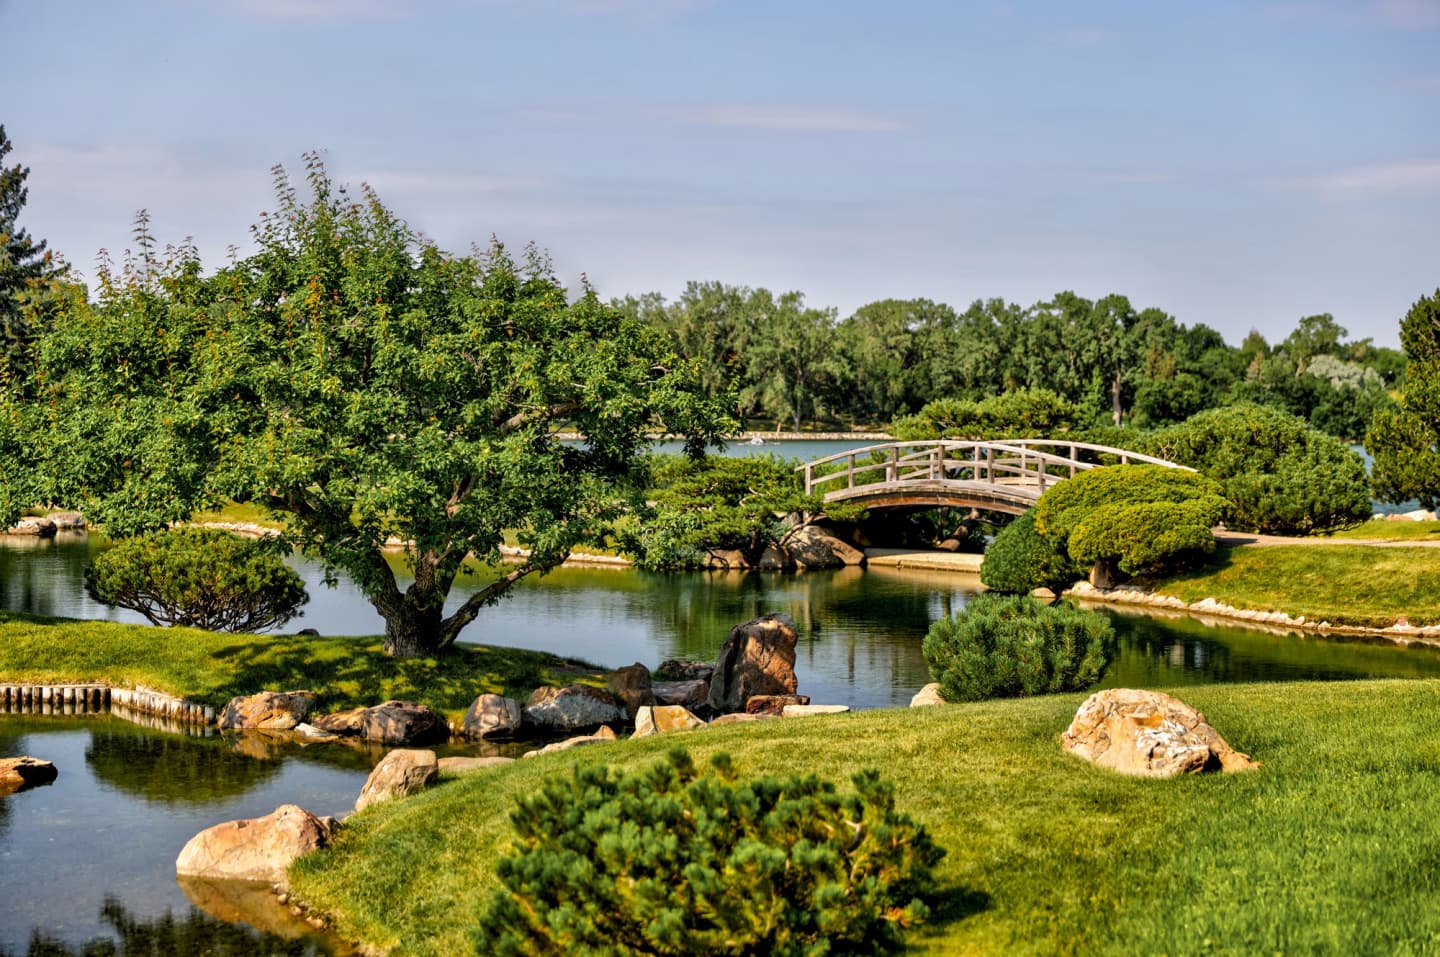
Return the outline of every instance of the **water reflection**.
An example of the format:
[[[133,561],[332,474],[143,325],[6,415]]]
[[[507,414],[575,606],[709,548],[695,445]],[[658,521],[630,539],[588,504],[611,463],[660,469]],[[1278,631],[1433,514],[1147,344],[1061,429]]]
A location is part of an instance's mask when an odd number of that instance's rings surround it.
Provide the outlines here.
[[[185,803],[201,805],[244,794],[274,777],[281,770],[281,763],[268,755],[250,756],[248,760],[236,760],[232,745],[220,737],[193,737],[96,730],[91,733],[90,743],[85,750],[85,761],[97,779],[116,789],[153,803],[168,804]]]
[[[322,957],[335,953],[324,940],[311,936],[289,935],[262,932],[212,917],[195,908],[178,918],[168,911],[158,917],[137,919],[118,898],[108,897],[100,909],[100,920],[115,936],[96,937],[75,946],[37,930],[33,932],[25,951],[11,951],[0,945],[0,957],[152,957],[188,955],[253,955],[257,957]]]

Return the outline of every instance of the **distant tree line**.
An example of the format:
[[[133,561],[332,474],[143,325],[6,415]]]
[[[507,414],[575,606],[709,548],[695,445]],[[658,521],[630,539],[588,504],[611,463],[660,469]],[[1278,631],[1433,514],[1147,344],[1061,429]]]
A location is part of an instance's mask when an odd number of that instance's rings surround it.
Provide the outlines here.
[[[836,310],[807,306],[802,292],[783,293],[712,282],[693,282],[672,302],[655,293],[615,301],[615,305],[668,332],[681,355],[702,360],[712,395],[732,388],[739,394],[742,417],[779,428],[822,422],[883,426],[936,400],[979,401],[1019,389],[1047,389],[1080,408],[1081,426],[1106,424],[1154,427],[1180,422],[1198,412],[1243,401],[1278,407],[1337,437],[1359,441],[1377,409],[1391,405],[1390,391],[1400,385],[1407,364],[1403,352],[1355,339],[1329,313],[1304,317],[1284,340],[1272,345],[1253,330],[1238,347],[1204,324],[1186,326],[1158,308],[1136,309],[1125,296],[1113,295],[1092,301],[1068,291],[1027,307],[997,299],[977,300],[963,311],[925,299],[876,301],[841,320]]]

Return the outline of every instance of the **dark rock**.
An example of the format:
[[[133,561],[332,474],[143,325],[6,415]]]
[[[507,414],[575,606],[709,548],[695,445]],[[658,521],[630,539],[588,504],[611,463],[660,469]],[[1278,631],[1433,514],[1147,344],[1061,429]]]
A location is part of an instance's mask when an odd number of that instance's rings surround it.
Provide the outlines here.
[[[365,710],[361,732],[363,738],[387,744],[404,745],[415,745],[445,741],[449,736],[449,725],[440,715],[423,705],[406,701],[392,700]]]
[[[710,685],[708,704],[721,713],[743,711],[749,698],[755,695],[787,695],[796,693],[797,683],[794,668],[797,637],[793,621],[785,614],[771,613],[734,627],[722,647]]]
[[[757,568],[764,571],[783,571],[795,569],[795,561],[787,551],[774,545],[770,545],[765,548],[756,564]]]
[[[611,694],[624,707],[627,717],[633,720],[641,707],[653,706],[657,701],[652,691],[651,675],[647,667],[639,662],[617,669],[608,676],[607,685]]]
[[[652,681],[687,681],[701,679],[708,681],[714,673],[715,667],[713,662],[675,659],[667,659],[652,673]]]
[[[808,705],[811,699],[807,696],[791,694],[783,695],[753,695],[746,701],[744,711],[748,714],[769,715],[776,716],[781,715],[787,705]]]
[[[708,702],[709,679],[697,679],[686,681],[656,682],[651,685],[655,705],[678,705],[689,709]]]
[[[544,729],[554,731],[573,731],[622,720],[620,711],[613,698],[607,691],[589,686],[576,684],[560,688],[545,686],[536,689],[527,701],[524,710],[525,721]]]

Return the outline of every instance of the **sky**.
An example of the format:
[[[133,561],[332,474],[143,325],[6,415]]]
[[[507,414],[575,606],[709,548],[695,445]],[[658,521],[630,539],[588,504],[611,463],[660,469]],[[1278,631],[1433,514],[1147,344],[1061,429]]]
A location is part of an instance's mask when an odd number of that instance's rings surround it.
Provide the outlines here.
[[[1440,278],[1440,0],[1163,3],[784,0],[59,0],[0,0],[0,51],[8,70],[2,123],[31,177],[21,224],[90,275],[101,247],[119,255],[142,208],[161,244],[192,238],[209,265],[249,249],[249,228],[273,202],[272,167],[282,163],[298,180],[306,151],[319,151],[336,180],[369,184],[420,233],[457,252],[496,236],[513,247],[533,240],[550,252],[559,277],[575,285],[584,274],[604,297],[657,291],[673,299],[691,279],[805,292],[808,305],[834,308],[842,318],[869,300],[924,297],[957,306],[996,297],[1028,305],[1067,289],[1092,298],[1119,292],[1188,324],[1207,323],[1235,344],[1252,328],[1277,342],[1304,316],[1329,311],[1352,335],[1395,346],[1403,313]]]

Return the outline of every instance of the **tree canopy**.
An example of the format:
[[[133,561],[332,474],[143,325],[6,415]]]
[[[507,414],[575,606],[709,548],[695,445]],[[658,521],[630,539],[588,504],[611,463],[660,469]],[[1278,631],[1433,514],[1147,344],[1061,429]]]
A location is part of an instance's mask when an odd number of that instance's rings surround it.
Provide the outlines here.
[[[3,420],[21,423],[28,469],[40,477],[40,496],[81,508],[117,535],[161,527],[226,498],[263,505],[286,522],[286,541],[353,577],[386,621],[386,651],[409,656],[437,652],[517,580],[558,564],[613,514],[612,479],[625,473],[651,427],[682,436],[697,451],[732,427],[726,396],[703,394],[698,363],[676,358],[664,333],[606,304],[588,286],[573,300],[534,247],[517,260],[496,241],[483,253],[455,257],[420,239],[367,188],[357,197],[334,185],[319,160],[308,159],[308,200],[276,169],[278,207],[254,229],[259,252],[206,278],[189,248],[159,259],[148,242],[119,275],[102,271],[97,303],[72,302],[39,343],[43,389],[33,402],[10,394]],[[532,553],[526,561],[497,570],[447,615],[445,601],[470,556],[497,568],[507,529]],[[404,587],[381,555],[387,542],[402,542],[415,580]],[[11,495],[0,507],[12,517],[25,503]],[[584,442],[562,441],[562,428],[581,432]]]
[[[1401,324],[1401,341],[1409,361],[1404,388],[1397,408],[1377,412],[1366,440],[1367,449],[1375,456],[1372,477],[1377,496],[1386,501],[1399,503],[1415,498],[1426,508],[1433,509],[1440,505],[1440,288],[1433,295],[1423,296],[1411,307]]]
[[[4,166],[6,156],[13,150],[4,127],[0,124],[0,374],[23,373],[28,366],[26,353],[33,336],[27,301],[43,288],[42,281],[59,273],[61,269],[53,260],[45,241],[35,239],[17,222],[29,196],[26,182],[30,169],[19,164]]]

